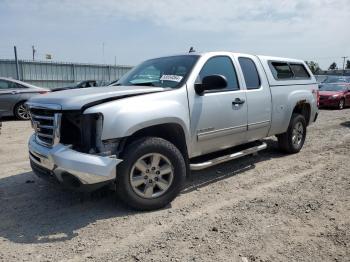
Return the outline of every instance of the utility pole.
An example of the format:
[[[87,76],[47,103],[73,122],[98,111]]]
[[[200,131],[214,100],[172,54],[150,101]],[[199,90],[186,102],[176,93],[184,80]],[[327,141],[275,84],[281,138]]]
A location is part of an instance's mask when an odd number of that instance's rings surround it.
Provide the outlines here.
[[[345,61],[347,57],[348,59],[348,56],[344,56],[342,57],[343,59],[343,72],[345,69]]]
[[[103,64],[105,64],[105,60],[104,49],[105,44],[103,41],[102,46],[102,52],[103,60]]]
[[[114,63],[116,67],[116,55],[114,58]]]
[[[32,46],[32,56],[33,62],[35,60],[35,56],[36,50],[33,44]]]
[[[14,48],[15,61],[16,67],[16,72],[17,80],[20,80],[19,71],[19,66],[17,54],[17,49],[15,45]]]

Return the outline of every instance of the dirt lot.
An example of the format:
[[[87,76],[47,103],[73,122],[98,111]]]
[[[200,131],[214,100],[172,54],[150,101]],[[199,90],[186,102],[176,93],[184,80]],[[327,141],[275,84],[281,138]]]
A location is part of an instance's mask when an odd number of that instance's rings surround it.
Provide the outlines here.
[[[169,207],[159,211],[143,213],[129,210],[116,200],[113,193],[96,194],[83,194],[68,192],[45,183],[31,174],[27,156],[27,140],[31,132],[30,124],[26,122],[4,121],[0,144],[0,261],[50,261],[65,260],[107,261],[111,260],[130,261],[320,261],[350,261],[350,109],[341,111],[331,110],[322,110],[318,122],[309,128],[307,140],[303,150],[297,155],[283,155],[277,151],[275,139],[267,139],[269,148],[255,157],[248,157],[193,174],[182,194]]]

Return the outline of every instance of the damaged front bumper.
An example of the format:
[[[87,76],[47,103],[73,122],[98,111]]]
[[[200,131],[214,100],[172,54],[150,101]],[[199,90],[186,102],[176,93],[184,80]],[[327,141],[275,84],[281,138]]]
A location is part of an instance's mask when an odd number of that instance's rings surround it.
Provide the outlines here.
[[[123,160],[110,157],[94,155],[79,152],[71,149],[71,147],[62,144],[58,144],[51,147],[42,146],[36,142],[35,135],[32,135],[29,140],[29,155],[33,171],[40,177],[56,180],[60,183],[75,188],[82,188],[86,186],[91,188],[95,185],[102,185],[114,181],[116,177],[116,168]]]

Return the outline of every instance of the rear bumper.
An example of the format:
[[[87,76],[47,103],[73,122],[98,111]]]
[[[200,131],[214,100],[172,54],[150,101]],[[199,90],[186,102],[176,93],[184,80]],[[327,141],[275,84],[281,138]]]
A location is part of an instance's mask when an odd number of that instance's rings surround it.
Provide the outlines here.
[[[105,157],[78,152],[65,145],[59,144],[56,145],[51,148],[46,147],[39,144],[35,141],[35,135],[32,135],[28,143],[29,149],[29,155],[34,173],[41,177],[46,174],[61,183],[66,184],[71,182],[73,187],[78,187],[86,185],[100,184],[107,182],[112,182],[116,177],[116,166],[122,162],[122,160],[111,157]]]

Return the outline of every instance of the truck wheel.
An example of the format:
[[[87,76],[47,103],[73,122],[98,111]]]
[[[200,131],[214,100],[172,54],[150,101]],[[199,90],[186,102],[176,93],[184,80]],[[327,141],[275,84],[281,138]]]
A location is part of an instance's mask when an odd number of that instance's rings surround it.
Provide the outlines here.
[[[344,109],[345,101],[344,99],[341,99],[338,106],[339,110],[340,110]]]
[[[29,120],[30,118],[29,112],[28,111],[25,105],[25,101],[19,103],[15,106],[14,111],[15,117],[19,120]]]
[[[135,141],[126,148],[123,157],[124,161],[118,166],[116,182],[116,188],[118,197],[126,204],[137,210],[151,210],[158,209],[167,205],[179,194],[185,182],[186,176],[186,167],[184,158],[178,148],[171,143],[161,138],[151,137],[147,137]]]
[[[278,140],[279,148],[283,151],[290,154],[299,152],[303,146],[306,136],[306,121],[303,115],[297,114],[293,114],[288,128],[287,132],[277,136]]]

